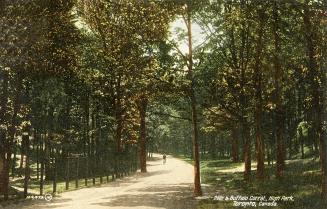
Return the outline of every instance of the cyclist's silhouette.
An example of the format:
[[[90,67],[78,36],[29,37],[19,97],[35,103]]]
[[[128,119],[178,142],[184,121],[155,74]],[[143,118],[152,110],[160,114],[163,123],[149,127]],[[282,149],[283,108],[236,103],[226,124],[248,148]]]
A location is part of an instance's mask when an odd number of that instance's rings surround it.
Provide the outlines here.
[[[166,156],[167,155],[163,154],[163,164],[167,163],[166,162]]]

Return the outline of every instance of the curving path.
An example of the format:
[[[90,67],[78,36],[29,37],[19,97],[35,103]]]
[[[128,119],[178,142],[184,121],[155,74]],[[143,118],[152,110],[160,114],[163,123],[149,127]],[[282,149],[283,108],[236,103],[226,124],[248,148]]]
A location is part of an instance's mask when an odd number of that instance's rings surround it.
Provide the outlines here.
[[[140,209],[192,209],[196,208],[195,200],[192,196],[193,167],[185,162],[167,155],[167,163],[163,165],[160,155],[154,155],[155,160],[148,162],[148,173],[137,173],[130,177],[126,177],[98,187],[92,187],[64,193],[49,202],[42,200],[34,200],[23,202],[17,205],[8,206],[5,208],[40,209],[48,208],[55,209],[102,209],[106,208],[121,209],[137,208]]]

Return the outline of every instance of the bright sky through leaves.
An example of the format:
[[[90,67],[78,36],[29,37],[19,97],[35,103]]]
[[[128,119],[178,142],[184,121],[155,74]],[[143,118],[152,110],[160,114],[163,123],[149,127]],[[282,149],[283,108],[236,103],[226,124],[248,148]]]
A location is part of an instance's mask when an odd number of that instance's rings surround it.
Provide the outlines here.
[[[181,19],[178,19],[170,25],[170,40],[171,40],[178,43],[178,46],[180,50],[184,53],[188,53],[187,33],[186,26],[185,22]],[[205,39],[205,34],[204,34],[202,29],[201,28],[197,23],[193,23],[192,25],[193,41],[193,47],[195,48],[203,43]]]

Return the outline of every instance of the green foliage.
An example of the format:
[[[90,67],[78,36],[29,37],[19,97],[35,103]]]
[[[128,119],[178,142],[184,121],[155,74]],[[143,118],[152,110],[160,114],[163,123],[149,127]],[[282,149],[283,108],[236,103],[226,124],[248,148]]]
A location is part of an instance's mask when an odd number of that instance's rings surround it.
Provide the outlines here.
[[[195,104],[196,114],[200,132],[199,143],[202,158],[229,158],[235,150],[243,157],[246,132],[253,142],[259,124],[267,152],[266,160],[270,162],[276,158],[276,127],[282,127],[286,158],[300,158],[299,153],[318,154],[318,137],[324,135],[326,121],[323,117],[326,111],[324,88],[326,84],[326,20],[325,3],[320,0],[293,1],[199,0],[167,1],[109,0],[0,0],[0,124],[1,156],[12,155],[13,145],[27,126],[34,139],[33,146],[41,146],[44,139],[44,155],[48,158],[59,156],[64,158],[75,153],[93,157],[116,153],[121,143],[123,153],[129,156],[133,155],[131,149],[139,138],[142,102],[149,103],[146,111],[147,149],[151,152],[164,152],[187,156],[191,156],[192,150],[191,137],[192,133],[191,104]],[[294,176],[287,172],[286,179],[298,178],[299,192],[292,187],[286,188],[278,182],[245,184],[249,189],[241,187],[241,173],[235,173],[229,176],[211,168],[232,169],[240,164],[229,165],[229,161],[207,161],[202,166],[205,182],[215,183],[232,190],[268,192],[259,186],[272,186],[276,192],[295,192],[307,204],[307,196],[316,196],[317,191],[307,194],[303,190],[312,187],[300,181],[307,180],[312,184],[316,183],[317,173],[313,169],[313,180],[304,173],[302,177],[291,162],[287,165],[295,171]],[[188,24],[188,18],[199,27],[206,36],[202,43],[192,49],[192,56],[180,50],[180,43],[188,43],[189,32],[179,28],[170,32],[170,26],[178,21]],[[262,107],[260,114],[262,123],[256,124],[258,106]],[[305,161],[303,172],[308,172],[311,165]],[[250,151],[255,149],[252,142]],[[272,174],[272,167],[267,172]]]

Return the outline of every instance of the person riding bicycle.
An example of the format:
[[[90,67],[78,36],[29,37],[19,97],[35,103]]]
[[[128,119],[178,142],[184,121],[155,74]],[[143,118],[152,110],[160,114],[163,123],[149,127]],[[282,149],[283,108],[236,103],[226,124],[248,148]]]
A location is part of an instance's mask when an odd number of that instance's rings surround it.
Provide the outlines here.
[[[163,154],[163,164],[167,163],[166,162],[166,156],[167,155]]]

